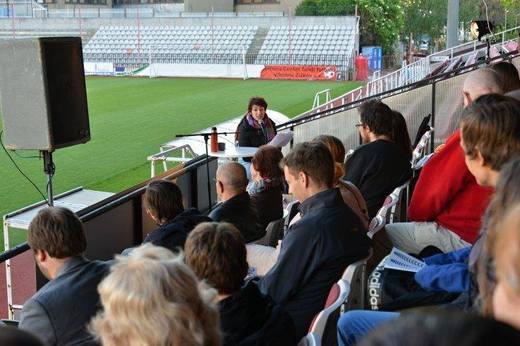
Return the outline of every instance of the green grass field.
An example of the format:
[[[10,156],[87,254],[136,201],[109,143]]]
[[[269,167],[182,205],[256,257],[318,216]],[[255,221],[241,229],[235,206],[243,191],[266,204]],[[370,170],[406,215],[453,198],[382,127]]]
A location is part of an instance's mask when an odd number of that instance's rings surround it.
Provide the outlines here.
[[[105,191],[117,192],[149,178],[149,164],[145,157],[158,151],[160,145],[175,138],[176,134],[191,133],[218,123],[241,115],[245,111],[249,97],[259,95],[265,97],[271,108],[292,117],[310,109],[315,92],[328,88],[332,89],[333,98],[360,85],[352,82],[330,82],[239,80],[163,78],[111,78],[89,77],[87,81],[87,89],[92,140],[86,144],[58,150],[54,154],[56,169],[54,180],[55,194],[63,192],[78,186]],[[35,190],[15,169],[3,151],[0,155],[0,197],[0,215],[4,214],[40,200],[41,196]],[[44,191],[46,180],[43,170],[43,161],[33,158],[23,158],[19,156],[35,156],[35,151],[25,151],[12,156],[25,173]],[[24,239],[24,232],[12,232],[13,243]]]

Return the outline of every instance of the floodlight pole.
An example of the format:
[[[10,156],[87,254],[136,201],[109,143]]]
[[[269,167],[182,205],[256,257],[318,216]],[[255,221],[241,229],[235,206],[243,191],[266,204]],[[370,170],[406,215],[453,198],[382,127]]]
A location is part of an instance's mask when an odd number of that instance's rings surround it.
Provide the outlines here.
[[[458,45],[458,36],[459,10],[459,0],[448,0],[448,4],[447,27],[447,49]]]
[[[47,201],[49,206],[54,206],[53,184],[52,182],[53,176],[55,172],[55,166],[53,162],[52,155],[52,151],[42,151],[44,162],[44,171],[47,176],[47,191],[48,201]]]

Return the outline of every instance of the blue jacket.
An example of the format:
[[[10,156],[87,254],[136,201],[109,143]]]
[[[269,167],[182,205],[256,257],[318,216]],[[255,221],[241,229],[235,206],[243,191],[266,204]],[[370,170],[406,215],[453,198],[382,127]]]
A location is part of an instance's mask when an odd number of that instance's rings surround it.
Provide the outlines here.
[[[440,254],[429,257],[423,259],[427,265],[415,274],[415,280],[421,287],[428,291],[443,291],[456,293],[468,291],[470,283],[470,276],[468,264],[469,255],[473,246],[469,246],[459,250],[444,254]]]

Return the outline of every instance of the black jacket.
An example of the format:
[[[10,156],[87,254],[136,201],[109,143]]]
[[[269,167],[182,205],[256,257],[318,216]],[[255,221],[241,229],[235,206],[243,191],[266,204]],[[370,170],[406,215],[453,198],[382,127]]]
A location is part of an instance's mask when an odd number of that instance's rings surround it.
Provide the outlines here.
[[[259,218],[259,223],[261,228],[265,230],[269,223],[273,221],[281,219],[283,216],[283,207],[282,190],[282,186],[276,186],[254,194],[250,196],[257,211]]]
[[[280,305],[276,305],[269,297],[261,294],[255,282],[250,281],[239,291],[219,303],[220,320],[224,346],[244,345],[273,345],[288,346],[297,344],[293,322],[288,314]]]
[[[290,226],[282,242],[280,253],[275,265],[259,282],[259,286],[262,292],[272,297],[275,301],[283,306],[292,318],[296,328],[298,339],[305,335],[315,314],[322,310],[331,287],[338,280],[348,265],[367,256],[370,248],[370,241],[359,218],[344,202],[338,189],[334,188],[323,191],[305,200],[299,207],[302,218]]]
[[[149,242],[157,246],[161,246],[173,251],[175,251],[179,248],[183,248],[189,232],[198,224],[202,222],[211,222],[212,220],[206,216],[202,215],[196,208],[191,208],[185,210],[168,223],[161,226],[149,233],[143,242],[144,244]]]
[[[246,116],[244,116],[239,124],[237,128],[237,138],[238,146],[245,147],[259,147],[268,143],[269,141],[266,136],[261,129],[257,129],[251,126],[247,121]],[[272,125],[276,135],[276,124],[272,120],[268,118]],[[250,162],[252,158],[244,158],[245,161]]]
[[[246,242],[250,242],[262,238],[265,234],[265,230],[260,227],[258,220],[258,216],[253,204],[248,193],[244,192],[225,201],[219,204],[212,210],[208,216],[213,220],[219,222],[228,222],[234,225],[242,234]]]
[[[411,178],[412,173],[410,159],[395,143],[384,140],[377,140],[370,143],[360,146],[347,161],[345,165],[345,175],[344,179],[351,182],[358,188],[365,199],[370,220],[374,217],[383,204],[387,196],[397,187],[403,184]]]

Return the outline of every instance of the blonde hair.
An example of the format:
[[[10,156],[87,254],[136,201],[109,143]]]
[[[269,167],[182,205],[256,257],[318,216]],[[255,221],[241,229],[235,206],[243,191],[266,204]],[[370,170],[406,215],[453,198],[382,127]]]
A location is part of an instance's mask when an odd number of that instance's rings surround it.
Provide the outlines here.
[[[218,309],[212,302],[217,292],[198,282],[196,277],[183,261],[182,257],[164,248],[146,244],[133,250],[128,257],[118,255],[110,273],[100,284],[98,288],[104,311],[100,312],[91,322],[90,327],[91,332],[98,337],[104,346],[119,345],[147,345],[151,346],[160,345],[176,346],[185,345],[220,345],[220,339]]]

